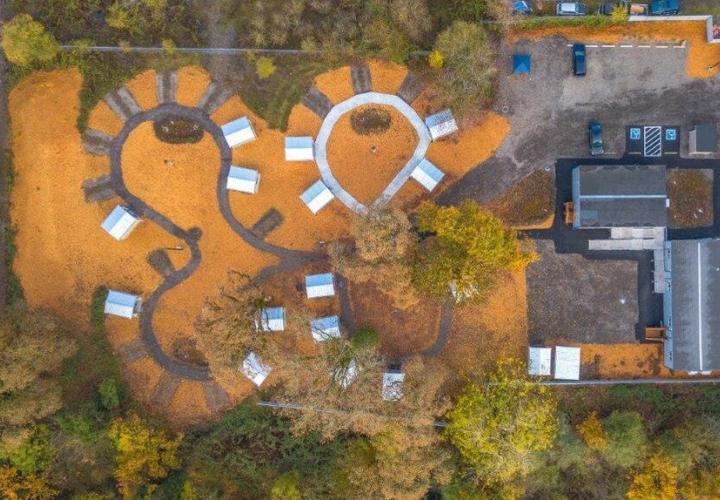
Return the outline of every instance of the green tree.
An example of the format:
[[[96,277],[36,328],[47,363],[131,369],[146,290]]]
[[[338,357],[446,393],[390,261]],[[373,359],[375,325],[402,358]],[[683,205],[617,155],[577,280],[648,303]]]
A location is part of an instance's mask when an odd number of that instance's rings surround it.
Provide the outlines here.
[[[485,31],[480,25],[463,21],[456,21],[439,34],[435,42],[434,50],[442,56],[444,63],[442,68],[436,75],[438,82],[453,107],[458,113],[469,114],[483,106],[492,98],[497,71],[495,62],[496,56]]]
[[[556,401],[548,388],[529,381],[519,363],[511,361],[502,361],[495,372],[491,374],[483,386],[471,383],[464,388],[455,405],[449,413],[445,436],[459,451],[464,460],[471,466],[482,481],[489,483],[500,483],[507,482],[528,472],[531,456],[534,452],[546,450],[552,446],[558,426]]]
[[[638,465],[647,454],[647,436],[641,415],[633,411],[615,411],[603,420],[603,425],[607,438],[607,446],[600,452],[609,464],[617,467],[628,468]]]
[[[431,234],[418,249],[413,269],[413,282],[420,291],[442,298],[447,295],[449,287],[454,287],[454,293],[458,301],[478,299],[494,284],[499,272],[521,269],[534,260],[534,254],[522,250],[516,231],[505,228],[500,220],[488,212],[484,211],[473,201],[467,200],[458,206],[440,207],[431,203],[422,204],[418,212],[418,230]]]
[[[120,405],[121,401],[120,393],[117,382],[114,378],[106,378],[99,384],[98,391],[102,407],[107,410],[112,410],[116,408]]]
[[[49,428],[45,425],[38,425],[33,432],[20,446],[13,450],[4,457],[16,469],[25,476],[29,476],[44,471],[49,467],[56,455],[56,449],[51,440],[51,434]]]
[[[2,47],[9,61],[20,66],[28,66],[38,62],[43,63],[54,59],[59,50],[59,44],[51,34],[47,32],[42,24],[36,21],[28,14],[19,14],[5,24],[2,30]]]
[[[170,471],[180,466],[180,460],[178,456],[178,448],[182,439],[182,434],[174,439],[169,438],[164,430],[150,426],[135,413],[128,417],[116,419],[109,428],[108,435],[112,439],[115,450],[116,467],[114,473],[120,493],[126,498],[131,498],[143,487],[148,487],[150,492],[153,488],[153,482],[166,477]]]
[[[302,497],[299,487],[300,477],[296,470],[281,474],[275,481],[270,492],[270,498],[273,500],[300,500]]]

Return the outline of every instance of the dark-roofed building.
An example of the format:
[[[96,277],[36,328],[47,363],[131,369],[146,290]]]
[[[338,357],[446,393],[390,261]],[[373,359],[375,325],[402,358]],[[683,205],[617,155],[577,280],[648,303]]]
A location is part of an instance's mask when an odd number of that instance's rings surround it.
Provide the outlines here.
[[[694,129],[689,132],[689,152],[692,154],[711,154],[716,152],[717,148],[717,132],[715,124],[696,124]]]
[[[720,286],[720,239],[704,239],[702,240],[676,240],[666,243],[665,273],[666,287],[663,302],[664,321],[666,328],[666,336],[664,352],[665,364],[670,369],[691,372],[708,372],[720,368]]]
[[[572,170],[572,184],[574,213],[573,228],[648,227],[666,227],[667,194],[666,189],[666,166],[650,165],[579,165]]]

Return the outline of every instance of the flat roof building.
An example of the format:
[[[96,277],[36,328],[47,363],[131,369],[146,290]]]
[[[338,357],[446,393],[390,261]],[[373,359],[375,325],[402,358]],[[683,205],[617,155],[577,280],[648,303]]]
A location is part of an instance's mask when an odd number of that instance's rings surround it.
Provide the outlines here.
[[[430,133],[432,141],[434,141],[458,131],[458,127],[450,109],[446,109],[435,114],[429,116],[425,119],[425,123]]]
[[[397,369],[388,369],[383,375],[382,395],[382,399],[386,401],[395,401],[400,400],[403,396],[403,387],[405,376],[406,375]]]
[[[142,300],[139,296],[114,290],[109,290],[104,305],[104,313],[107,314],[118,316],[128,319],[136,318],[141,310]]]
[[[245,116],[220,126],[227,143],[230,148],[234,148],[247,143],[254,141],[257,137],[253,127],[249,119]]]
[[[552,348],[548,347],[529,347],[528,358],[528,374],[534,376],[550,376],[552,373]]]
[[[444,173],[428,160],[424,158],[418,164],[411,173],[411,177],[419,183],[428,191],[433,191],[437,185],[441,182],[444,176]]]
[[[717,130],[714,123],[707,123],[703,124],[696,124],[693,129],[689,133],[689,150],[690,154],[714,154],[717,150]]]
[[[258,387],[263,383],[271,371],[271,368],[263,363],[259,356],[254,352],[250,352],[243,361],[241,366],[240,371]]]
[[[258,191],[260,179],[260,173],[256,170],[235,166],[231,166],[229,170],[226,185],[227,190],[237,191],[250,194],[254,194]]]
[[[131,209],[121,205],[117,205],[111,212],[103,222],[101,226],[107,233],[117,240],[123,240],[128,237],[133,230],[141,221],[141,219],[137,217]]]
[[[314,214],[316,214],[335,197],[334,196],[327,186],[323,182],[322,180],[318,180],[311,186],[300,196],[302,200],[311,211]]]
[[[572,188],[574,212],[573,228],[648,227],[665,227],[667,223],[667,213],[666,170],[665,166],[651,165],[581,165],[572,169]]]
[[[285,327],[285,311],[284,307],[270,307],[268,308],[264,308],[260,310],[256,319],[256,329],[265,332],[269,332],[284,331]]]
[[[664,357],[665,365],[670,369],[696,373],[707,372],[720,369],[720,239],[703,239],[701,240],[675,240],[666,243],[665,270],[666,291],[663,297],[663,312],[665,328]]]
[[[581,355],[581,351],[579,347],[573,347],[555,346],[555,368],[554,379],[559,380],[580,380]]]
[[[329,297],[335,295],[334,282],[334,277],[332,273],[319,274],[309,275],[305,277],[305,281],[307,298],[312,298]]]
[[[314,142],[312,137],[285,137],[285,161],[314,161]]]
[[[336,338],[340,337],[340,328],[339,317],[336,315],[332,316],[324,317],[311,320],[311,332],[313,339],[317,342],[321,342],[332,338]]]

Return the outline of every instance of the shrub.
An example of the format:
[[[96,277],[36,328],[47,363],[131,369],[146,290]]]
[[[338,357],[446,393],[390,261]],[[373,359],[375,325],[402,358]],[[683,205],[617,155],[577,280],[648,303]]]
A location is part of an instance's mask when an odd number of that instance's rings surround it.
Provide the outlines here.
[[[98,392],[100,397],[100,401],[103,408],[110,410],[117,408],[120,404],[120,392],[116,380],[113,378],[105,378],[98,387]]]
[[[2,33],[2,46],[9,61],[20,66],[27,66],[37,63],[45,63],[55,58],[59,50],[59,44],[51,34],[46,32],[42,24],[33,20],[29,14],[20,14],[5,24]]]
[[[352,336],[352,344],[355,349],[364,349],[376,347],[379,343],[379,335],[377,331],[370,327],[364,327],[355,331]]]
[[[444,63],[444,57],[442,53],[438,50],[433,50],[428,56],[428,64],[431,68],[435,69],[439,69],[443,67]]]
[[[268,57],[263,56],[256,59],[255,63],[255,67],[256,73],[259,79],[264,80],[268,78],[274,74],[277,68],[272,59]]]

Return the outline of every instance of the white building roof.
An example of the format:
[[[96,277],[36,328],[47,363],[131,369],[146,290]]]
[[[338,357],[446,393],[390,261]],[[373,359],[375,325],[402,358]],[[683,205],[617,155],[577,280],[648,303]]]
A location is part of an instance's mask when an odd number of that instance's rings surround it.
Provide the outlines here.
[[[128,208],[118,204],[111,212],[103,222],[101,226],[107,233],[117,240],[122,240],[128,237],[135,227],[140,223],[140,219]]]
[[[338,315],[324,317],[311,320],[311,331],[313,339],[318,342],[324,341],[332,338],[336,338],[340,336],[340,325]]]
[[[528,364],[528,374],[535,376],[550,376],[552,373],[551,369],[552,367],[552,348],[548,347],[529,347]]]
[[[263,383],[271,371],[270,367],[262,363],[261,359],[257,356],[255,352],[250,352],[243,361],[240,371],[258,387]]]
[[[233,148],[249,142],[254,141],[257,137],[250,121],[246,116],[244,116],[221,126],[222,132],[229,147]]]
[[[257,319],[256,320],[256,328],[261,331],[271,332],[276,331],[283,331],[285,328],[285,309],[282,307],[271,307],[269,308],[265,308],[260,311]]]
[[[335,295],[334,282],[334,278],[332,273],[323,273],[323,274],[307,275],[305,279],[307,298],[313,298],[326,297]]]
[[[352,358],[345,368],[338,368],[335,373],[335,380],[344,390],[354,381],[357,376],[359,372],[359,368],[357,362],[355,358]]]
[[[580,347],[567,347],[557,346],[555,349],[555,373],[554,378],[560,380],[580,380],[581,352]]]
[[[317,214],[317,212],[330,202],[335,197],[323,182],[322,180],[318,180],[300,196],[303,202],[306,204],[313,214]]]
[[[411,173],[411,177],[418,182],[429,191],[431,191],[440,183],[444,176],[444,173],[428,160],[424,158],[415,168]]]
[[[402,398],[403,394],[403,385],[405,377],[405,374],[399,371],[388,371],[383,374],[382,398],[386,401],[396,401]]]
[[[450,110],[447,109],[429,116],[425,119],[425,123],[430,132],[431,137],[433,141],[456,132],[458,128],[457,124]]]
[[[251,194],[255,194],[258,190],[260,179],[260,175],[257,170],[235,166],[231,166],[228,174],[226,186],[228,190],[238,191]]]
[[[314,161],[314,142],[312,137],[285,137],[285,161]]]
[[[139,296],[113,290],[109,290],[106,299],[104,307],[104,313],[118,316],[129,319],[136,317],[141,308],[141,299]]]

